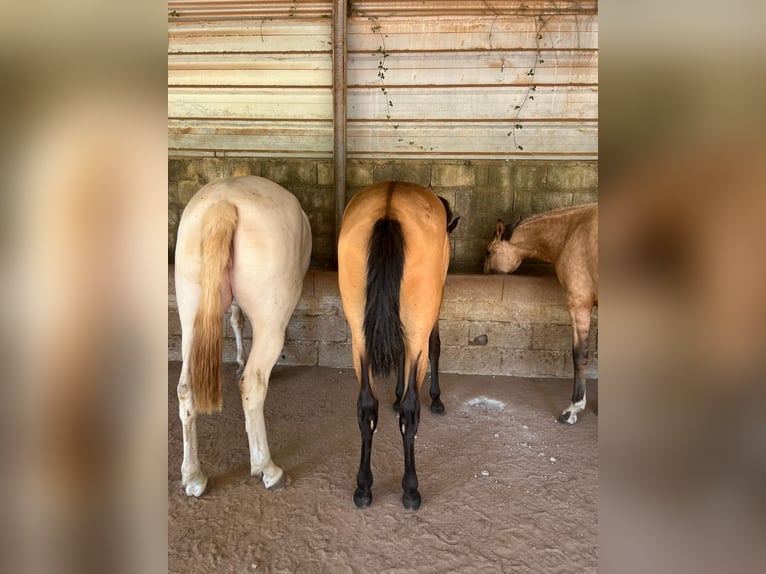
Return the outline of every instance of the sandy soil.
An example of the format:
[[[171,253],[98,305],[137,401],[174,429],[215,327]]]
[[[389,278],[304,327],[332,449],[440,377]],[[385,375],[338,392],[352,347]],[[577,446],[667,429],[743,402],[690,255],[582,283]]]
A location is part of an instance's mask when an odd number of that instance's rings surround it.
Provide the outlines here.
[[[361,445],[356,416],[357,385],[353,371],[318,367],[275,367],[266,404],[266,421],[272,456],[294,481],[277,494],[266,491],[259,479],[249,477],[247,442],[234,365],[227,365],[223,413],[198,418],[201,462],[210,477],[207,493],[199,499],[187,498],[181,489],[180,472],[182,445],[175,392],[181,364],[169,364],[168,566],[171,572],[367,573],[596,572],[598,561],[597,530],[598,469],[597,418],[597,384],[588,382],[589,407],[574,427],[562,426],[553,420],[571,397],[571,381],[456,375],[442,375],[442,398],[448,412],[440,417],[428,411],[427,381],[423,384],[421,421],[416,442],[416,462],[423,504],[417,512],[405,510],[401,505],[402,443],[393,409],[393,381],[378,383],[377,395],[381,401],[379,426],[373,442],[372,467],[374,478],[372,507],[360,510],[351,502]]]

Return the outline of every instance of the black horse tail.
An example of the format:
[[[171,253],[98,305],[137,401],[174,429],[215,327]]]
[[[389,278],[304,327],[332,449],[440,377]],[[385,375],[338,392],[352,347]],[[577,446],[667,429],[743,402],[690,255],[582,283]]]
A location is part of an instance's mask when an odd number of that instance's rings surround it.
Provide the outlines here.
[[[365,349],[373,375],[388,375],[398,364],[404,352],[403,330],[400,317],[400,291],[404,265],[405,247],[401,224],[396,219],[382,218],[375,223],[369,243],[367,266],[366,298],[364,320]]]

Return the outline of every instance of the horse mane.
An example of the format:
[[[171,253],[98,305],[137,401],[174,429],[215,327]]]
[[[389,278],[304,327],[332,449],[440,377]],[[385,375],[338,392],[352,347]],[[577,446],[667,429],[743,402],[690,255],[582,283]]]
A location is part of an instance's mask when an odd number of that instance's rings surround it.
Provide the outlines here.
[[[538,213],[522,219],[512,226],[513,229],[520,226],[540,220],[568,214],[573,211],[591,207],[598,204],[594,203],[580,205],[560,208],[559,208]]]

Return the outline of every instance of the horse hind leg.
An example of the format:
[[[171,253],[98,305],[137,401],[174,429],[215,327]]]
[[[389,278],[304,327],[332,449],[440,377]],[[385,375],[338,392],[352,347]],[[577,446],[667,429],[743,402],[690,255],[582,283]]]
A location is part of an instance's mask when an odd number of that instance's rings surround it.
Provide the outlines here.
[[[230,323],[235,334],[236,348],[237,351],[236,360],[239,366],[237,374],[237,378],[241,376],[243,372],[245,364],[244,357],[244,351],[242,334],[245,324],[244,316],[238,304],[233,300],[231,307]]]
[[[368,507],[372,502],[372,489],[373,479],[371,469],[371,457],[372,439],[377,426],[379,402],[374,395],[369,367],[363,358],[359,367],[361,382],[357,406],[358,422],[361,434],[362,443],[360,464],[357,476],[357,487],[354,493],[353,498],[355,505],[360,508]]]
[[[179,403],[179,413],[182,425],[183,445],[183,459],[181,469],[183,487],[187,496],[199,497],[205,492],[208,481],[207,476],[202,472],[198,454],[198,444],[196,422],[197,415],[193,400],[189,376],[188,358],[185,353],[181,370],[181,374],[177,388],[177,392]]]
[[[405,358],[403,353],[400,358],[398,370],[397,375],[397,384],[395,388],[395,401],[393,405],[393,409],[397,414],[399,411],[402,398],[404,391],[405,363]]]
[[[264,484],[268,490],[274,491],[283,489],[289,482],[287,476],[281,468],[273,463],[268,444],[263,411],[271,372],[281,352],[284,341],[284,332],[268,328],[261,324],[256,331],[255,324],[252,348],[239,383],[249,444],[251,476],[261,476]]]
[[[414,443],[419,425],[420,418],[419,383],[422,379],[418,374],[421,368],[425,369],[425,361],[420,361],[422,352],[410,367],[407,387],[400,408],[400,431],[402,435],[405,464],[405,468],[402,483],[403,494],[402,499],[403,506],[407,509],[417,510],[421,504],[421,496],[418,490],[418,480],[415,466]]]
[[[440,398],[439,369],[439,362],[441,347],[441,343],[439,331],[439,324],[437,320],[429,336],[429,357],[431,368],[431,379],[429,395],[432,401],[430,407],[431,412],[438,414],[444,414],[445,408],[443,403]]]
[[[586,406],[586,367],[588,362],[589,338],[591,306],[579,306],[570,309],[573,331],[573,343],[572,350],[574,373],[573,393],[571,403],[558,417],[557,421],[564,424],[575,424],[578,419],[578,414],[584,411]]]

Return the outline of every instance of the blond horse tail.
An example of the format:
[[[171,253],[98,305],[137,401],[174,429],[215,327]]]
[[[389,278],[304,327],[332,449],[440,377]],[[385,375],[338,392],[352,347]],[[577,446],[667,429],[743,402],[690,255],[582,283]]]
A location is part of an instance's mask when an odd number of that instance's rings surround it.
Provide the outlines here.
[[[222,201],[211,206],[203,215],[202,224],[200,284],[201,288],[200,302],[194,321],[190,362],[190,376],[195,410],[208,414],[222,409],[221,365],[223,327],[222,317],[224,312],[221,294],[224,278],[230,263],[232,238],[238,221],[236,206],[227,201]]]

